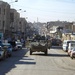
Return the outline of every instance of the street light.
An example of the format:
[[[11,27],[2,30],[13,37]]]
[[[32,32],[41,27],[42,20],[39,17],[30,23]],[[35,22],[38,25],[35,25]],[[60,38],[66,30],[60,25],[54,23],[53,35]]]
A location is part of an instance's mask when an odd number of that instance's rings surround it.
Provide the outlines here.
[[[16,11],[26,12],[26,10],[19,9],[19,10]]]
[[[16,1],[9,2],[9,4],[12,3],[18,2],[18,0],[14,0]]]
[[[18,2],[18,0],[15,0],[15,2]]]

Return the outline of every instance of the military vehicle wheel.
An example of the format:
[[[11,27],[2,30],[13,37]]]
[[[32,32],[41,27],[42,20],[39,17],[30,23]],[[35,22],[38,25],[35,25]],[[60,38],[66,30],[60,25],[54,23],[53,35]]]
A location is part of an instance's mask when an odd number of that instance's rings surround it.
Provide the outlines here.
[[[47,49],[45,52],[45,55],[47,55]]]
[[[32,55],[32,52],[30,48],[30,55]]]

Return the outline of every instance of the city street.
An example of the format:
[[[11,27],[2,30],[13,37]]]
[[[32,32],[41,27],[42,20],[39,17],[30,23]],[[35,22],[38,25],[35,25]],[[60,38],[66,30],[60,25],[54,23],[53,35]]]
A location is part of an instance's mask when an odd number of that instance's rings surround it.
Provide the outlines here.
[[[0,75],[75,75],[75,36],[75,0],[30,0],[0,0]],[[29,47],[31,47],[30,49],[29,51]],[[47,50],[47,48],[51,48]],[[66,52],[67,50],[68,52],[68,53]],[[61,47],[62,45],[62,49]]]
[[[0,62],[0,75],[75,75],[75,59],[72,60],[67,54],[66,52],[65,52],[61,49],[56,47],[52,47],[49,51],[48,49],[48,54],[46,57],[43,53],[39,52],[36,52],[31,55],[29,54],[29,50],[25,49],[13,52],[12,57],[5,59],[7,60],[1,61]]]

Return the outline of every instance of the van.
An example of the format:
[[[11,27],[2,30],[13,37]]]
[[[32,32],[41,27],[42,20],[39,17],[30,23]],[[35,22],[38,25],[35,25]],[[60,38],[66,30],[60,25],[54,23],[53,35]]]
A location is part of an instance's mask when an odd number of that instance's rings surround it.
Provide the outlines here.
[[[75,40],[64,40],[62,46],[63,49],[66,53],[68,50],[69,43],[75,43]]]

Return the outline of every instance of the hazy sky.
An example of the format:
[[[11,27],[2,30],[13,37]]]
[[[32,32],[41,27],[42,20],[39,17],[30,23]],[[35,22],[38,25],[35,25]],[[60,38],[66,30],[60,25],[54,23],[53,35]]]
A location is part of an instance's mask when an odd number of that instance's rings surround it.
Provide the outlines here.
[[[28,17],[27,21],[34,22],[34,21],[37,22],[37,17],[38,19],[38,21],[41,22],[56,21],[58,20],[63,21],[75,21],[75,0],[18,0],[18,2],[16,3],[12,2],[14,1],[16,0],[2,0],[7,2],[10,3],[11,7],[15,8],[17,10],[21,9],[23,10],[17,12],[20,12],[21,16],[26,18],[27,17]],[[25,10],[26,10],[26,12],[22,12]]]

